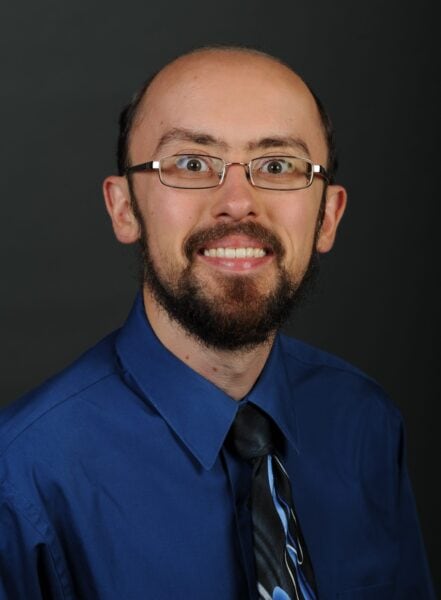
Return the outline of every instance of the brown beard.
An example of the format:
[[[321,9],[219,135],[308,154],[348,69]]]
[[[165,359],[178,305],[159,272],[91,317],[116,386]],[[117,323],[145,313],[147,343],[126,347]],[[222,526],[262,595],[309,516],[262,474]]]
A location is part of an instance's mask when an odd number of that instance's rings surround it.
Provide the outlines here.
[[[205,346],[221,350],[249,349],[267,342],[288,318],[294,309],[308,296],[317,278],[319,262],[318,254],[315,250],[318,227],[307,267],[298,279],[293,278],[282,265],[284,250],[283,245],[277,236],[259,224],[252,222],[245,222],[237,224],[221,224],[194,233],[184,243],[184,253],[189,263],[180,273],[166,280],[159,272],[150,252],[147,231],[136,201],[132,197],[134,210],[140,226],[141,268],[141,284],[146,285],[158,303],[172,319]],[[254,276],[218,276],[219,291],[214,299],[208,296],[195,273],[195,261],[197,253],[203,245],[232,234],[243,234],[258,241],[274,255],[277,268],[276,282],[273,291],[262,293]]]

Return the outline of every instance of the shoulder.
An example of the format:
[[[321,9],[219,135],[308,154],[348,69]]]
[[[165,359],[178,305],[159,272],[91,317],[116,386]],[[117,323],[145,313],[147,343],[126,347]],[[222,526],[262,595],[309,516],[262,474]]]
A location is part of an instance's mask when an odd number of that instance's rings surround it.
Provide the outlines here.
[[[399,462],[403,447],[403,419],[400,411],[379,383],[354,366],[342,359],[297,340],[284,336],[282,342],[287,375],[291,383],[292,401],[295,406],[303,447],[313,455],[318,452],[321,461],[330,461],[342,475],[352,481],[368,480],[373,483],[380,475],[386,479],[397,472],[395,467]]]
[[[318,348],[305,342],[287,335],[281,333],[280,340],[283,351],[288,360],[295,361],[302,364],[307,368],[321,367],[328,368],[336,373],[349,374],[359,376],[365,379],[370,379],[366,374],[356,367],[343,359],[335,355]]]
[[[358,415],[360,419],[368,414],[377,413],[378,418],[384,417],[397,422],[401,422],[401,414],[399,410],[379,383],[374,379],[355,366],[343,359],[306,343],[281,334],[280,341],[288,377],[299,399],[302,399],[316,410],[335,415],[343,413],[349,417]]]
[[[106,381],[118,372],[116,357],[114,351],[114,338],[118,332],[113,332],[86,352],[68,367],[32,391],[13,402],[7,407],[0,411],[0,456],[4,453],[16,440],[31,429],[39,426],[43,421],[47,423],[46,435],[50,435],[51,429],[60,427],[66,420],[65,415],[67,411],[75,410],[74,406],[90,393],[100,394],[99,390],[106,386]]]

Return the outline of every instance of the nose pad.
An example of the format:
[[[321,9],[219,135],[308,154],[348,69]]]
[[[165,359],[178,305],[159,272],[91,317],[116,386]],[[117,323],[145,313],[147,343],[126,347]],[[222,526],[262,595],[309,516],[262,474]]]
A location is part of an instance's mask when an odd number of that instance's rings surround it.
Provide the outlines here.
[[[222,184],[218,189],[217,200],[213,205],[213,215],[216,217],[228,218],[234,221],[257,216],[259,210],[255,190],[251,183],[249,169],[247,163],[235,162],[225,164],[225,172]],[[240,173],[228,172],[231,166],[244,167],[246,182]]]
[[[225,163],[225,172],[223,180],[224,182],[228,174],[229,170],[231,166],[237,166],[235,165],[242,166],[244,169],[246,178],[251,185],[250,169],[248,163],[238,162],[231,162],[229,163]]]

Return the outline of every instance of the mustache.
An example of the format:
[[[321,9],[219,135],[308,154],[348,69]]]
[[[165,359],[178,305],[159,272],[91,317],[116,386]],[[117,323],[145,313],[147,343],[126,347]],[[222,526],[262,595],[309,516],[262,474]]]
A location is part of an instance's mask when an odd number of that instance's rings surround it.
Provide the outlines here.
[[[252,238],[271,250],[274,255],[280,260],[285,255],[285,250],[279,237],[274,233],[265,228],[263,225],[250,221],[238,224],[226,223],[221,223],[210,228],[200,230],[195,232],[186,239],[183,246],[185,255],[190,262],[193,258],[194,254],[203,246],[207,243],[215,241],[229,235],[242,234]]]

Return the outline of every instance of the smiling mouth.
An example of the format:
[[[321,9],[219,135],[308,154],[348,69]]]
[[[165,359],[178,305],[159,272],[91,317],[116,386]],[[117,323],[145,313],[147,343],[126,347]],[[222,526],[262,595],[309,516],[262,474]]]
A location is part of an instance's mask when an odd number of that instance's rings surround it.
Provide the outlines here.
[[[261,225],[253,222],[246,222],[239,224],[219,224],[212,228],[193,233],[185,243],[184,250],[186,256],[190,264],[198,256],[214,266],[233,268],[235,264],[241,270],[253,267],[258,267],[274,258],[280,261],[284,255],[284,248],[277,235],[271,232]]]
[[[202,248],[199,253],[207,257],[224,258],[234,259],[253,258],[261,258],[270,253],[268,249],[252,247],[215,247],[217,248],[203,249]]]

